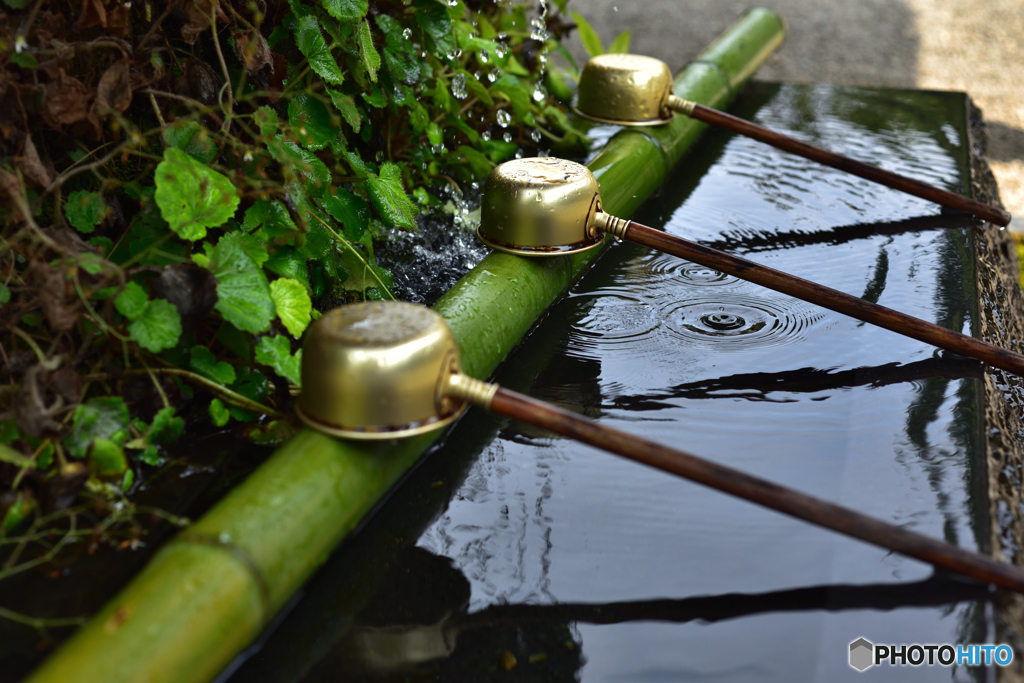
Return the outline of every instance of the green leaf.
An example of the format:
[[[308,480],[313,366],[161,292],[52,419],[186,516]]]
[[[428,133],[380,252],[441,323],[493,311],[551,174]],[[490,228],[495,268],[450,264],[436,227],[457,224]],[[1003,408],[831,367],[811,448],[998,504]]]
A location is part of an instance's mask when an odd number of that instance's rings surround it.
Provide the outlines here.
[[[254,333],[267,331],[276,312],[270,294],[268,282],[260,266],[256,263],[236,237],[225,235],[214,248],[210,261],[210,268],[217,280],[218,300],[215,307],[225,319],[240,330]]]
[[[235,370],[232,365],[222,361],[218,362],[212,352],[202,345],[196,345],[190,351],[190,367],[200,374],[218,383],[226,386],[232,384],[236,378]]]
[[[369,224],[370,216],[369,206],[366,201],[343,188],[337,188],[335,195],[327,194],[318,200],[319,205],[342,225],[346,237],[352,241],[357,241],[363,236]]]
[[[148,434],[149,441],[154,444],[166,444],[174,442],[178,439],[184,428],[184,420],[179,417],[175,417],[175,407],[166,407],[157,412],[154,418]]]
[[[36,462],[30,458],[16,451],[9,446],[0,444],[0,462],[5,462],[19,468],[23,468],[36,469]]]
[[[262,136],[268,139],[272,138],[279,133],[279,120],[277,112],[265,105],[258,108],[254,114],[254,120],[258,127]]]
[[[89,465],[92,474],[98,477],[121,477],[127,468],[127,461],[120,445],[107,439],[101,438],[96,438],[93,444]]]
[[[319,0],[320,4],[324,7],[331,16],[342,21],[355,21],[360,19],[367,14],[368,6],[368,0]]]
[[[164,299],[155,299],[148,303],[142,315],[130,323],[127,328],[132,338],[143,348],[154,353],[158,353],[177,344],[182,331],[180,314],[173,304]]]
[[[330,96],[334,105],[357,134],[360,129],[362,121],[361,115],[353,98],[338,91],[327,88],[327,92]]]
[[[375,17],[376,23],[385,35],[384,61],[393,80],[410,86],[415,84],[419,79],[420,73],[419,61],[411,47],[411,41],[404,38],[402,25],[392,17],[386,14],[380,14]]]
[[[0,282],[0,305],[6,304],[10,301],[11,295],[10,289],[4,284]]]
[[[295,338],[299,338],[310,322],[310,317],[312,306],[310,298],[306,289],[299,281],[288,278],[280,278],[270,284],[270,291],[278,316],[287,329]]]
[[[29,5],[29,0],[4,0],[5,4],[13,9],[20,10],[25,8]]]
[[[280,376],[286,379],[293,384],[301,386],[301,349],[296,355],[292,357],[290,343],[285,336],[264,336],[256,347],[256,361],[269,366]]]
[[[35,57],[31,54],[26,52],[27,53],[14,53],[10,55],[9,60],[17,66],[25,68],[33,69],[37,67],[38,63]],[[12,0],[4,0],[8,5],[12,5]],[[14,0],[17,2],[21,2],[21,0]]]
[[[483,83],[467,71],[460,68],[457,72],[463,74],[466,80],[465,83],[470,94],[480,99],[487,107],[491,107],[494,103],[492,97]]]
[[[207,228],[218,227],[228,220],[234,213],[239,203],[239,198],[232,183],[228,178],[198,162],[187,154],[175,148],[167,148],[164,153],[164,159],[156,168],[155,180],[156,184],[155,200],[171,229],[184,239],[194,241],[205,237]]]
[[[571,16],[576,23],[580,40],[584,48],[590,57],[598,56],[605,53],[604,48],[597,34],[588,22],[577,11],[571,11]]]
[[[490,172],[493,166],[489,159],[482,153],[468,146],[459,146],[457,152],[465,158],[469,164],[475,176],[482,178],[486,177]]]
[[[385,224],[390,227],[396,227],[411,230],[416,229],[415,219],[419,210],[406,194],[403,187],[400,167],[387,161],[382,167],[379,175],[370,175],[366,181],[367,193],[371,202]]]
[[[339,84],[343,83],[343,76],[322,35],[318,21],[315,16],[304,16],[298,19],[295,31],[295,39],[296,45],[309,62],[310,66],[321,78],[330,83]]]
[[[491,87],[491,89],[506,94],[512,103],[516,118],[531,125],[532,117],[530,110],[532,89],[515,76],[505,73]]]
[[[66,217],[69,223],[82,233],[92,233],[96,225],[100,223],[106,214],[108,208],[102,197],[97,193],[80,190],[70,194],[64,208]]]
[[[364,66],[372,82],[377,82],[377,71],[379,70],[381,62],[380,56],[374,47],[370,27],[368,22],[364,20],[360,23],[357,36],[361,58]]]
[[[264,265],[265,269],[280,276],[294,279],[307,284],[309,277],[306,262],[306,258],[294,249],[287,248],[278,250]]]
[[[129,492],[134,482],[134,471],[129,468],[124,473],[121,485],[121,490],[124,492]]]
[[[149,302],[149,298],[146,292],[140,285],[133,281],[129,281],[125,287],[115,300],[115,307],[120,313],[130,320],[135,320],[143,315]]]
[[[189,121],[179,120],[164,130],[163,135],[165,141],[171,146],[184,152],[202,164],[209,164],[216,158],[218,151],[207,130],[195,121]]]
[[[159,466],[163,464],[164,460],[159,454],[157,447],[152,444],[136,455],[136,457],[142,463],[152,466]]]
[[[263,400],[269,392],[270,386],[269,380],[260,372],[254,369],[252,370],[245,366],[241,366],[237,369],[238,379],[231,388],[237,393],[251,400],[259,402]]]
[[[433,43],[431,51],[438,55],[442,56],[453,50],[455,46],[451,20],[447,12],[446,8],[433,0],[416,0],[416,20]]]
[[[258,200],[246,211],[242,226],[245,231],[250,233],[257,228],[262,226],[267,236],[272,238],[284,236],[299,230],[293,220],[286,206],[279,200]]]
[[[382,90],[378,85],[374,84],[369,93],[363,93],[362,96],[367,103],[376,108],[384,108],[387,104],[387,99]]]
[[[215,427],[222,427],[226,425],[230,418],[230,413],[224,404],[220,399],[214,398],[209,405],[208,412]]]
[[[629,52],[629,48],[631,37],[631,31],[622,31],[613,41],[608,49],[608,53],[619,53],[624,54]]]
[[[270,151],[283,166],[285,173],[293,178],[297,177],[303,181],[303,189],[313,196],[319,196],[325,193],[331,182],[331,173],[325,164],[310,151],[304,149],[292,142],[283,140],[282,136],[278,136],[270,147]],[[297,214],[302,219],[303,214],[300,210]]]
[[[338,137],[338,131],[332,124],[331,115],[324,104],[318,99],[308,94],[301,94],[291,100],[288,107],[289,121],[295,134],[303,145],[310,150],[320,150]]]
[[[129,415],[128,410],[121,396],[93,398],[76,408],[72,423],[72,431],[65,441],[65,447],[68,453],[77,458],[85,458],[88,454],[90,445],[96,438],[107,439],[116,443],[122,443],[127,439],[128,433]]]

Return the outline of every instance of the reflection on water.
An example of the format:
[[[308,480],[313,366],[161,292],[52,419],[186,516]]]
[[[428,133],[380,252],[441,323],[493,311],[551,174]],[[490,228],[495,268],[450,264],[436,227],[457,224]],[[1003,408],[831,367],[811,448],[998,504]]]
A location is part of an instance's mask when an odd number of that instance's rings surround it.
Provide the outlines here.
[[[357,538],[331,561],[266,647],[236,673],[236,681],[337,681],[342,671],[357,680],[733,681],[858,680],[847,662],[848,644],[860,636],[879,643],[985,642],[992,637],[984,589],[932,575],[931,568],[535,430],[473,411]],[[971,549],[987,536],[984,493],[977,490],[980,364],[683,261],[620,243],[609,250],[509,359],[496,380],[579,413]],[[975,320],[969,220],[926,203],[743,139],[713,132],[637,218],[678,235],[756,255],[756,261],[969,333]],[[737,113],[795,136],[950,189],[967,186],[963,96],[947,93],[904,93],[815,86],[760,86],[749,91]],[[869,672],[874,680],[974,680],[982,671],[880,667]]]

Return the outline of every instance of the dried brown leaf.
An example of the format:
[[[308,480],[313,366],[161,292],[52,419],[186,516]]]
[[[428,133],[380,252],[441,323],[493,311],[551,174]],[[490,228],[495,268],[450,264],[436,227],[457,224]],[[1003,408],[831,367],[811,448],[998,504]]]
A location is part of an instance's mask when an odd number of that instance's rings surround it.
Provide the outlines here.
[[[47,372],[37,363],[26,372],[19,387],[17,400],[14,407],[15,417],[18,429],[23,434],[37,438],[42,438],[54,436],[58,433],[60,428],[54,417],[58,410],[64,406],[64,400],[58,396],[51,405],[46,405],[46,395],[42,380]]]
[[[249,74],[254,74],[266,66],[270,66],[270,72],[274,73],[273,60],[269,46],[266,40],[258,30],[251,30],[234,34],[236,49],[239,59],[244,63]]]
[[[190,45],[194,45],[200,34],[211,28],[212,0],[185,0],[185,4],[188,20],[181,28],[181,35],[183,40]],[[216,21],[223,23],[230,23],[230,20],[218,3],[216,10]]]
[[[97,26],[107,27],[107,13],[102,0],[83,0],[82,7],[82,11],[77,25],[79,30]]]
[[[67,74],[60,68],[58,78],[46,86],[42,114],[47,124],[54,128],[58,128],[85,120],[89,116],[90,110],[89,106],[92,94],[79,80]]]
[[[108,13],[107,27],[110,34],[116,37],[124,39],[128,38],[130,34],[130,23],[129,19],[130,11],[130,4],[123,4],[118,2],[112,10]]]
[[[34,145],[30,136],[26,134],[22,158],[18,160],[17,164],[22,173],[23,177],[32,182],[36,187],[43,188],[48,187],[52,181],[51,175],[42,162]]]
[[[11,220],[16,223],[23,221],[25,217],[19,207],[24,201],[19,180],[15,175],[7,171],[0,170],[0,206],[5,206],[11,213]]]
[[[79,316],[79,308],[77,300],[73,298],[70,285],[63,271],[54,268],[42,261],[33,261],[26,273],[26,278],[31,286],[34,287],[46,318],[52,330],[56,332],[65,332],[73,327]]]
[[[122,113],[130,106],[132,98],[132,91],[130,83],[130,67],[128,61],[118,61],[105,71],[98,84],[94,110],[96,114],[103,115],[112,109]]]

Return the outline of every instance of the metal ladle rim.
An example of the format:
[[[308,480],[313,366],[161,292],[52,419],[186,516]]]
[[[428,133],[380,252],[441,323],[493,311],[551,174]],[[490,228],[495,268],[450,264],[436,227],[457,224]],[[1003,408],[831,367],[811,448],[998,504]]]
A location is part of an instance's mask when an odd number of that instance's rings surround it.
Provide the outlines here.
[[[637,127],[647,127],[664,125],[674,120],[675,116],[675,112],[671,110],[668,111],[668,115],[662,118],[638,120],[625,120],[607,119],[589,114],[581,110],[578,106],[574,106],[572,111],[585,118],[602,123],[624,126]]]

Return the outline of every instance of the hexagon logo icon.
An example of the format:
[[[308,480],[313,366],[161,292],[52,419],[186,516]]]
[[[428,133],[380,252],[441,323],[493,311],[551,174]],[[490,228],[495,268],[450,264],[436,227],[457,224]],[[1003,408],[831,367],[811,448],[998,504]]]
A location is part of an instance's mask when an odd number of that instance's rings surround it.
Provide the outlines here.
[[[873,665],[873,644],[864,638],[859,638],[849,644],[849,665],[858,671],[862,672]]]

